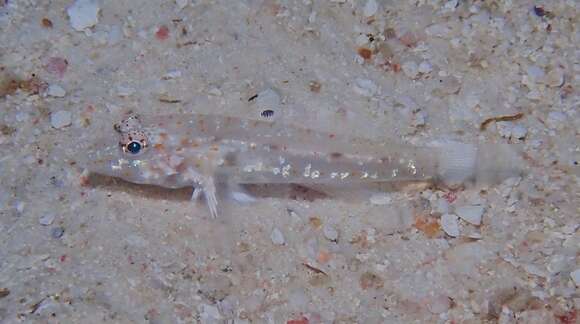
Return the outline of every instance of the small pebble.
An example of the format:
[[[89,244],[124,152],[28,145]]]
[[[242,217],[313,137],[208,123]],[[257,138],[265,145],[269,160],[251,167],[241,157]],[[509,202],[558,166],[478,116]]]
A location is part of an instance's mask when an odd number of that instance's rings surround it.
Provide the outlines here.
[[[378,5],[376,0],[368,0],[365,5],[363,9],[363,16],[366,17],[370,17],[374,15],[375,15],[378,10]]]
[[[39,223],[42,225],[47,226],[52,224],[55,218],[55,214],[51,213],[46,213],[48,214],[45,214],[39,218]]]
[[[408,61],[403,63],[401,67],[402,67],[403,73],[408,77],[412,79],[414,79],[418,76],[419,72],[419,67],[416,62],[412,61]]]
[[[61,110],[55,113],[52,113],[50,117],[51,124],[53,128],[60,129],[69,126],[72,122],[72,115],[70,112]]]
[[[378,91],[378,87],[372,80],[366,79],[357,78],[355,81],[354,87],[354,91],[358,94],[367,97],[371,97],[375,95]]]
[[[170,32],[168,27],[164,25],[161,25],[157,30],[155,34],[155,37],[159,40],[165,40],[169,38],[169,34]]]
[[[501,136],[504,138],[509,138],[512,136],[512,132],[511,132],[513,125],[511,122],[497,122],[496,124],[497,130],[500,136]]]
[[[71,27],[78,31],[82,31],[95,25],[98,23],[98,15],[100,10],[99,5],[97,0],[76,0],[67,10],[70,21]]]
[[[469,223],[477,226],[481,225],[482,216],[485,210],[484,206],[463,206],[456,208],[455,212],[460,218]]]
[[[56,227],[51,230],[51,237],[55,239],[61,238],[63,236],[64,232],[64,228],[60,227]]]
[[[458,7],[459,1],[460,0],[448,0],[443,7],[447,10],[453,11]]]
[[[526,137],[527,133],[527,128],[521,125],[514,125],[512,128],[511,133],[511,137],[517,139],[522,140]]]
[[[548,73],[545,78],[545,82],[547,86],[554,87],[561,87],[564,83],[565,81],[564,70],[559,68],[555,68],[549,72]]]
[[[211,323],[218,322],[222,317],[220,313],[218,308],[213,305],[203,304],[199,306],[201,310],[199,315],[204,323]]]
[[[370,200],[370,202],[374,205],[386,205],[390,203],[391,203],[391,198],[388,194],[384,193],[378,193],[371,195]]]
[[[458,217],[452,214],[444,214],[441,218],[441,223],[440,223],[442,228],[446,234],[452,237],[456,237],[459,236],[459,230]]]
[[[319,93],[321,89],[321,85],[322,86],[320,82],[314,80],[309,82],[309,87],[310,91],[315,93]]]
[[[545,76],[545,73],[543,69],[537,66],[529,66],[527,70],[527,74],[531,81],[538,82]]]
[[[419,72],[425,74],[430,73],[433,69],[432,65],[427,61],[424,61],[420,63],[418,69]]]
[[[117,87],[117,95],[120,97],[128,97],[132,95],[135,91],[134,89],[124,86],[120,85],[118,86]]]
[[[570,273],[570,276],[574,282],[576,286],[580,286],[580,268],[578,268]]]
[[[208,92],[209,95],[217,97],[221,97],[223,94],[223,93],[220,89],[216,87],[213,87],[209,89]]]
[[[545,16],[545,11],[543,6],[534,6],[534,12],[537,16],[541,17]]]
[[[472,239],[474,239],[479,240],[483,238],[483,237],[480,231],[476,230],[478,231],[473,231],[469,232],[466,236]]]
[[[118,44],[123,38],[124,37],[123,32],[120,26],[116,25],[112,26],[108,34],[108,39],[107,41],[109,46],[112,46]]]
[[[275,90],[271,88],[267,88],[259,93],[256,99],[256,103],[261,112],[269,109],[274,111],[278,110],[281,104],[281,98],[279,94]]]
[[[53,23],[50,19],[46,18],[43,18],[41,21],[41,25],[46,28],[51,28],[53,27]]]
[[[190,0],[175,0],[177,6],[179,10],[181,10],[188,6],[190,2]]]
[[[19,201],[15,203],[15,208],[18,213],[22,213],[24,211],[25,203],[21,201]]]
[[[552,129],[561,129],[567,119],[566,113],[565,115],[564,113],[557,111],[553,112],[549,112],[547,120],[546,122],[548,126]]]
[[[443,198],[439,198],[434,205],[433,210],[435,212],[442,214],[447,214],[449,211],[450,206],[449,202],[445,199]]]
[[[323,229],[323,233],[326,239],[330,240],[331,241],[336,241],[338,238],[338,232],[333,226],[329,225],[324,225]]]
[[[91,37],[94,39],[96,44],[98,44],[98,46],[103,46],[108,44],[109,35],[110,34],[106,31],[101,30],[99,31],[92,33]]]
[[[68,65],[68,61],[64,58],[58,57],[51,57],[47,59],[45,67],[46,71],[59,77],[59,79],[63,77],[67,70]]]
[[[440,314],[448,311],[451,306],[451,301],[448,296],[441,295],[437,295],[429,298],[428,299],[426,303],[427,303],[427,307],[431,313],[436,314]]]
[[[48,88],[47,93],[49,96],[56,97],[60,98],[65,96],[66,95],[66,91],[60,86],[55,84],[51,84]]]
[[[278,228],[274,228],[272,232],[270,237],[272,241],[275,245],[282,245],[285,243],[285,239],[282,233]]]
[[[180,78],[182,75],[181,71],[179,70],[169,70],[162,78],[162,79],[167,80]]]
[[[413,114],[412,125],[414,127],[422,127],[426,125],[427,117],[427,113],[422,110],[419,110]]]
[[[525,127],[521,125],[517,125],[511,122],[498,122],[497,125],[497,130],[501,137],[506,138],[524,139],[528,133],[528,131]]]
[[[27,120],[28,120],[29,116],[30,115],[26,112],[20,111],[22,112],[18,112],[15,117],[18,122],[23,122]]]

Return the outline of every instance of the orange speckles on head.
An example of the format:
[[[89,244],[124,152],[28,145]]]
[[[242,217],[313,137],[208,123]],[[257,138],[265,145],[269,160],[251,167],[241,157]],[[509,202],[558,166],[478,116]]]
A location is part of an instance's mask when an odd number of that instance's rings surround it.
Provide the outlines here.
[[[159,133],[159,137],[162,141],[166,141],[168,138],[168,134],[164,132],[160,132],[162,133]]]
[[[154,148],[158,150],[162,150],[164,149],[164,145],[160,143],[157,143],[153,145]]]

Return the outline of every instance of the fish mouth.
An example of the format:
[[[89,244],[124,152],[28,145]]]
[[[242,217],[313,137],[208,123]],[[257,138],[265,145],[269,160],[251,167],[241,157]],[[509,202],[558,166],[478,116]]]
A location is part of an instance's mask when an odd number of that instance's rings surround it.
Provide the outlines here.
[[[116,162],[121,158],[120,151],[117,141],[111,133],[111,136],[107,136],[96,139],[84,147],[82,149],[87,153],[79,164],[91,173],[102,174],[110,176],[116,176],[116,172],[112,166]]]

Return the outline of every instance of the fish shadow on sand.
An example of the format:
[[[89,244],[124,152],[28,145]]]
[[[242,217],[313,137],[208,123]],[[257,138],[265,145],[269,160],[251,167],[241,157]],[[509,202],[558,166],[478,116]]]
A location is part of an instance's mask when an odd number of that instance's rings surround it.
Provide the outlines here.
[[[424,183],[418,183],[400,182],[398,183],[382,183],[360,186],[341,186],[343,187],[320,185],[280,184],[247,184],[241,186],[246,193],[258,199],[263,198],[288,199],[298,201],[306,201],[311,202],[323,199],[341,199],[349,201],[354,201],[368,199],[370,194],[378,192],[392,192],[406,190],[412,186],[418,186],[424,188],[428,185]],[[95,188],[99,188],[109,191],[113,194],[123,192],[129,194],[157,200],[178,201],[186,201],[191,199],[193,188],[177,188],[179,189],[166,188],[154,185],[133,183],[117,178],[95,174],[90,174],[87,182],[87,186]],[[220,195],[224,195],[227,189],[222,186]]]

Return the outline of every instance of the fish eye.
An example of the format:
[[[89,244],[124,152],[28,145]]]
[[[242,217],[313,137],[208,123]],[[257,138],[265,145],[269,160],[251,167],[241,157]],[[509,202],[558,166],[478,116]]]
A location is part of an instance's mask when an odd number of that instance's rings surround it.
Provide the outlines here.
[[[147,135],[141,131],[134,130],[127,133],[122,133],[119,141],[119,145],[123,152],[133,155],[141,154],[147,147],[148,145]]]
[[[142,147],[140,143],[136,141],[131,141],[126,147],[127,151],[133,154],[138,154],[140,151]]]

